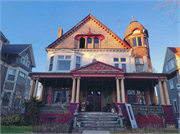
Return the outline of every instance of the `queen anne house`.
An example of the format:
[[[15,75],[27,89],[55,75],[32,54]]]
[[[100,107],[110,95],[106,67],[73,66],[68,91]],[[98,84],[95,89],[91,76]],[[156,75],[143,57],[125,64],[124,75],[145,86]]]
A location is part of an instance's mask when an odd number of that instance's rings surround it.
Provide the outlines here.
[[[65,108],[68,112],[68,118],[63,117],[67,122],[71,119],[77,118],[82,121],[79,127],[84,127],[88,128],[92,122],[88,122],[93,114],[97,117],[103,114],[108,114],[112,107],[116,107],[116,115],[122,114],[120,115],[124,117],[124,123],[128,123],[132,116],[128,117],[128,113],[125,104],[131,104],[134,115],[138,126],[145,126],[151,124],[175,124],[171,117],[172,111],[172,106],[170,103],[166,84],[167,74],[163,73],[152,73],[152,69],[148,39],[149,37],[147,29],[145,29],[143,25],[133,19],[130,23],[125,32],[124,38],[123,40],[114,33],[92,15],[89,15],[63,35],[62,28],[59,28],[58,35],[58,39],[45,48],[47,52],[47,57],[46,72],[36,72],[30,73],[33,80],[29,96],[29,100],[36,95],[38,82],[42,83],[43,87],[41,91],[40,99],[44,100],[46,107],[42,109],[43,118],[55,116],[58,112],[54,110],[57,106]],[[162,100],[161,105],[157,105],[154,85],[159,84],[160,88],[161,100]],[[109,128],[113,125],[107,125],[108,121],[104,120],[103,125]],[[86,117],[90,117],[88,119],[84,119]]]

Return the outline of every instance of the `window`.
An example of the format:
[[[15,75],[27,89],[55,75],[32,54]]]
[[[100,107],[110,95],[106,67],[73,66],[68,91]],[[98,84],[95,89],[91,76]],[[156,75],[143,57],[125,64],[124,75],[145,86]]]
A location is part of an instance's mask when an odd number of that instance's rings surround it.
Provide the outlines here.
[[[45,104],[49,103],[48,102],[49,97],[50,87],[47,87],[46,90],[45,100]]]
[[[29,62],[26,62],[26,66],[29,67]]]
[[[80,62],[81,58],[82,57],[76,56],[76,68],[79,68],[81,66],[80,64],[81,60]]]
[[[174,89],[173,82],[173,80],[171,78],[169,81],[170,89]]]
[[[119,64],[118,61],[119,63],[119,58],[113,58],[114,64],[114,66],[119,68]]]
[[[115,63],[114,66],[119,68],[119,64],[117,63]]]
[[[64,55],[60,55],[58,56],[57,65],[57,70],[70,70],[71,58],[71,56],[69,56],[65,55],[64,57]]]
[[[125,72],[126,70],[126,64],[123,63],[122,66],[122,68]]]
[[[127,90],[128,99],[128,103],[133,104],[137,103],[136,102],[135,95],[135,90]]]
[[[141,37],[138,37],[138,46],[142,46]]]
[[[28,60],[28,57],[26,55],[24,59],[22,56],[21,61],[21,63],[28,67],[29,67],[30,63]]]
[[[166,72],[170,71],[169,70],[167,65],[166,68]]]
[[[136,47],[137,46],[136,39],[137,38],[133,38],[133,47]]]
[[[170,59],[172,60],[168,61],[169,69],[171,69],[175,67],[174,59]]]
[[[94,38],[94,43],[99,43],[99,38],[95,37],[97,38]]]
[[[9,80],[14,81],[16,72],[16,70],[12,69],[10,69],[9,72],[7,80]]]
[[[20,72],[20,76],[24,78],[26,78],[26,74],[22,72]]]
[[[91,38],[87,38],[87,43],[92,43],[92,39]]]
[[[2,102],[2,106],[8,106],[9,104],[10,97],[11,93],[9,92],[4,92],[4,94]]]
[[[119,62],[119,58],[114,58],[114,62]]]
[[[178,107],[177,100],[175,99],[173,99],[173,105],[175,114],[176,113],[178,113]]]
[[[53,100],[54,105],[55,103],[59,103],[63,104],[63,103],[67,102],[68,98],[68,91],[64,90],[56,90],[54,91]]]
[[[82,36],[82,38],[80,38],[80,44],[79,48],[85,48],[85,40]]]
[[[136,72],[140,72],[144,71],[144,67],[143,58],[142,57],[140,58],[135,58],[135,60]]]
[[[147,45],[147,41],[145,37],[144,40],[144,45]]]
[[[121,62],[126,62],[126,58],[121,58]]]
[[[24,58],[21,58],[21,62],[23,65],[24,61]]]
[[[52,71],[53,67],[54,56],[53,55],[50,59],[49,70],[50,71]]]
[[[138,104],[144,104],[145,106],[146,102],[145,97],[145,93],[146,92],[137,90],[137,95],[142,95],[142,99],[141,97],[138,97]]]

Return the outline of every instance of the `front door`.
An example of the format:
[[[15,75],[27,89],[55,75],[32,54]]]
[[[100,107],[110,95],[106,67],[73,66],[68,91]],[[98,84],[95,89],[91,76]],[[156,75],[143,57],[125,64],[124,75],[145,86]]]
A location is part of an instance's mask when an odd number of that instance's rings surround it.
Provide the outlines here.
[[[88,90],[87,93],[87,111],[101,111],[101,90]]]

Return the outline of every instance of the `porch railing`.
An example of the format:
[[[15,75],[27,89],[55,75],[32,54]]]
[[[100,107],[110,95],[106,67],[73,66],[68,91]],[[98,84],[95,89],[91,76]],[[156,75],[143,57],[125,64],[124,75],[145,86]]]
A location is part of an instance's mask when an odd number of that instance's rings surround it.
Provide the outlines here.
[[[45,106],[40,109],[41,113],[59,113],[60,114],[65,113],[69,113],[70,106],[68,105],[62,105],[50,104],[46,104]]]
[[[155,114],[159,115],[163,115],[164,111],[163,113],[163,107],[161,106],[146,106],[136,105],[132,105],[132,108],[135,115],[139,115],[137,114],[142,115],[155,115]]]

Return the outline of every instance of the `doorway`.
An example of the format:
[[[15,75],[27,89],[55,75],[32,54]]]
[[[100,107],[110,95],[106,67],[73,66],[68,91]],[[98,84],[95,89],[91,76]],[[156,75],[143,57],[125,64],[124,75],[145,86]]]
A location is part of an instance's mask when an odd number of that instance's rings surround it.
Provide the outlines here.
[[[87,111],[101,111],[101,90],[87,90]]]

